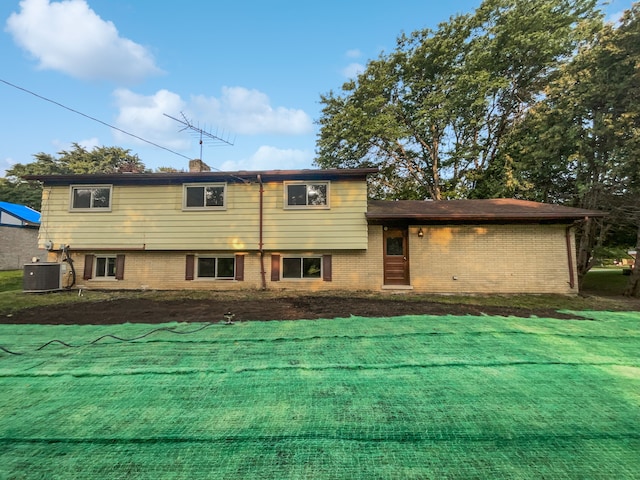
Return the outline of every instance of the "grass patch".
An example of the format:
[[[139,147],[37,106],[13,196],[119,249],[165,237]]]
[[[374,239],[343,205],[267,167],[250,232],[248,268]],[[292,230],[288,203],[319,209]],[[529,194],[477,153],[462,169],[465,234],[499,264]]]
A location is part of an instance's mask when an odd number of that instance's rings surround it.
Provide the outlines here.
[[[623,268],[592,268],[585,277],[583,287],[584,292],[592,292],[601,295],[621,295],[623,292],[629,280],[629,276],[622,275]]]
[[[0,293],[4,292],[22,290],[22,283],[23,275],[22,271],[18,270],[12,270],[10,271],[0,271]]]
[[[226,478],[302,479],[543,478],[549,479],[636,478],[640,467],[640,396],[640,322],[636,313],[586,313],[592,321],[479,317],[398,317],[391,319],[352,318],[293,322],[245,322],[231,326],[199,324],[88,326],[0,325],[3,347],[22,355],[1,354],[0,478]],[[54,338],[73,345],[70,349],[57,342],[40,348]],[[139,340],[123,342],[107,335]]]

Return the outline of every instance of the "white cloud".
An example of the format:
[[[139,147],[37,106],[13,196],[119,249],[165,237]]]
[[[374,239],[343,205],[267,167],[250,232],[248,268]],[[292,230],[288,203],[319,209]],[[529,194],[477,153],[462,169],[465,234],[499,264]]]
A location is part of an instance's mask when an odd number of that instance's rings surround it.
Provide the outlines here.
[[[358,76],[357,75],[365,71],[365,66],[359,63],[352,63],[346,67],[342,70],[343,75],[348,78],[350,79],[354,79]]]
[[[237,161],[227,161],[223,163],[219,167],[221,171],[264,170],[271,170],[276,169],[283,170],[308,168],[313,159],[313,154],[307,151],[291,149],[280,149],[270,146],[261,146],[250,158]]]
[[[48,0],[21,0],[20,5],[20,12],[11,14],[6,23],[6,30],[12,35],[15,42],[38,60],[39,68],[59,71],[80,79],[99,80],[110,80],[116,82],[129,82],[138,81],[149,75],[161,73],[149,51],[142,46],[126,38],[120,37],[118,31],[112,22],[102,20],[88,5],[85,0],[68,0],[52,3]]]
[[[257,90],[240,87],[223,87],[221,98],[198,96],[193,97],[193,106],[197,113],[207,121],[238,134],[252,135],[261,134],[272,134],[299,135],[311,133],[313,129],[313,121],[303,110],[280,107],[272,107],[267,95]]]
[[[221,98],[200,96],[194,96],[188,103],[177,94],[166,90],[160,90],[152,95],[137,94],[127,89],[117,89],[114,94],[119,112],[116,119],[115,126],[125,131],[168,148],[183,149],[189,148],[191,142],[189,136],[180,131],[184,126],[166,116],[167,115],[183,120],[182,112],[193,125],[228,141],[233,141],[236,135],[257,135],[266,134],[305,135],[313,132],[313,124],[311,118],[302,110],[271,106],[269,99],[264,93],[239,87],[228,87],[223,89]],[[134,138],[117,131],[115,135],[118,140],[131,142]]]
[[[352,50],[348,50],[345,54],[347,58],[358,58],[362,56],[362,52],[358,49],[350,49]]]
[[[140,95],[126,89],[118,89],[114,93],[119,111],[116,121],[116,126],[125,131],[168,148],[187,149],[190,143],[187,136],[178,133],[180,125],[163,114],[172,115],[185,109],[185,104],[178,94],[163,89],[150,96]],[[117,140],[131,142],[134,138],[116,130],[115,135]]]

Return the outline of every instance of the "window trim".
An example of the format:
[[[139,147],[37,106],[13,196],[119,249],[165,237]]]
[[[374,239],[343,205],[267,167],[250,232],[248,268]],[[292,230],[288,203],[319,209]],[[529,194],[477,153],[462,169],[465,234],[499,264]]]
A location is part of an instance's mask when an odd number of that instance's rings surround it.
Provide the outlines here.
[[[117,270],[117,254],[96,254],[93,259],[93,271],[92,280],[101,281],[116,281],[118,273]],[[98,275],[98,263],[99,259],[113,259],[114,263],[114,276],[106,275]]]
[[[195,263],[194,267],[193,280],[206,281],[233,281],[237,280],[237,262],[236,255],[232,255],[222,254],[218,255],[214,254],[206,254],[202,255],[195,255]],[[216,276],[200,276],[199,273],[200,268],[199,259],[213,258],[216,260],[215,265],[215,272]],[[222,258],[233,260],[233,276],[223,277],[218,276],[218,260]]]
[[[69,212],[112,212],[113,196],[113,184],[75,184],[70,186],[69,197]],[[74,207],[74,192],[79,189],[97,189],[100,188],[109,190],[109,207],[97,207],[93,206],[87,207]],[[93,192],[91,198],[91,203],[93,203]]]
[[[227,182],[208,182],[204,183],[200,182],[183,184],[183,188],[182,211],[205,211],[216,210],[221,211],[227,209]],[[220,206],[187,206],[187,192],[188,188],[192,188],[195,187],[200,187],[204,188],[209,187],[223,187],[223,204]]]
[[[83,280],[92,281],[117,281],[124,280],[124,275],[126,255],[121,253],[103,253],[99,254],[89,253],[84,256],[84,261]],[[102,258],[107,258],[105,259],[114,258],[115,260],[115,268],[113,276],[99,276],[95,273],[98,271],[97,266],[97,261]]]
[[[324,269],[325,267],[323,259],[323,255],[280,255],[280,279],[283,281],[324,281]],[[284,277],[284,263],[285,259],[299,259],[301,264],[301,277]],[[304,274],[305,273],[303,268],[304,263],[304,259],[318,259],[320,263],[320,270],[318,276],[310,277],[305,277]]]
[[[302,209],[313,209],[326,210],[330,209],[330,181],[283,181],[284,189],[284,199],[283,204],[285,209],[297,210]],[[288,201],[289,197],[288,192],[288,187],[292,185],[322,185],[326,186],[326,203],[322,205],[289,205]],[[308,200],[308,191],[307,193],[307,202]]]

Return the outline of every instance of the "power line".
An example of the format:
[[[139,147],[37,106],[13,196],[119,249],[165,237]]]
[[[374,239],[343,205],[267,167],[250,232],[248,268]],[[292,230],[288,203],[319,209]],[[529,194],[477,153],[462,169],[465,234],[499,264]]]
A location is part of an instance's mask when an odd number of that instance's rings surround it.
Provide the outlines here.
[[[0,78],[0,82],[27,93],[65,109],[113,129],[127,135],[154,146],[189,160],[191,160],[191,158],[187,156],[160,145],[114,126],[96,118],[69,107],[56,101],[50,99],[27,89],[11,83],[5,80]]]

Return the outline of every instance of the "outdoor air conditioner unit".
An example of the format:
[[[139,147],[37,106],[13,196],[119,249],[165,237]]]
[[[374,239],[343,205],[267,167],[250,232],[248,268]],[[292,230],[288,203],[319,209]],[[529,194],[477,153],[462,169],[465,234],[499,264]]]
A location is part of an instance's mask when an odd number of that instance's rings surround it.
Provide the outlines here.
[[[66,271],[66,265],[61,263],[44,262],[40,263],[25,264],[23,274],[23,291],[36,293],[39,292],[49,292],[63,289],[63,276]]]

